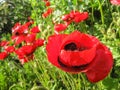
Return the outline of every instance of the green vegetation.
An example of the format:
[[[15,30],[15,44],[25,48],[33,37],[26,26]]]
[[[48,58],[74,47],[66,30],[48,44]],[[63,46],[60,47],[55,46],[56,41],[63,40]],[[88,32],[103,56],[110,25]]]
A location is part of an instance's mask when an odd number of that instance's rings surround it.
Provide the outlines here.
[[[51,5],[49,6],[53,9],[53,13],[48,16],[47,18],[43,18],[42,15],[47,9],[43,0],[5,0],[7,1],[1,4],[0,5],[0,39],[1,41],[6,39],[6,40],[10,39],[11,33],[11,29],[14,25],[17,22],[21,22],[22,24],[26,22],[28,17],[30,16],[34,21],[34,22],[33,26],[38,25],[41,31],[38,35],[38,37],[42,37],[45,41],[45,45],[42,45],[44,46],[38,48],[35,52],[35,59],[23,65],[20,64],[19,60],[15,60],[17,56],[13,55],[7,57],[4,61],[0,60],[0,90],[119,90],[120,88],[120,6],[116,6],[111,4],[108,0],[50,0]],[[92,83],[87,80],[86,76],[82,73],[77,74],[73,74],[67,73],[51,65],[48,61],[46,53],[45,48],[47,42],[48,36],[54,34],[54,26],[53,22],[56,23],[62,23],[61,16],[70,12],[72,10],[77,10],[81,12],[85,12],[85,11],[89,13],[89,15],[88,19],[84,21],[77,24],[73,23],[70,24],[66,30],[61,32],[62,33],[69,33],[75,30],[79,30],[82,32],[95,36],[110,49],[113,55],[114,60],[114,64],[113,68],[108,76],[103,80],[97,83]],[[100,67],[103,68],[105,67]]]

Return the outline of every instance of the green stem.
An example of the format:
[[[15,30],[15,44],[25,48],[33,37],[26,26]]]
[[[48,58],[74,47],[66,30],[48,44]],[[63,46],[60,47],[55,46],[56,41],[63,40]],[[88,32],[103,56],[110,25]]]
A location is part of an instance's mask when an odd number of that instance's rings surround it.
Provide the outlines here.
[[[91,0],[92,12],[92,21],[93,23],[95,19],[94,18],[94,11],[93,0]]]
[[[102,23],[104,26],[104,17],[103,12],[102,5],[100,1],[101,0],[98,0],[99,5],[100,9],[101,17]]]
[[[83,84],[84,87],[82,88],[85,90],[87,90],[86,82],[85,78],[83,74],[80,74]]]

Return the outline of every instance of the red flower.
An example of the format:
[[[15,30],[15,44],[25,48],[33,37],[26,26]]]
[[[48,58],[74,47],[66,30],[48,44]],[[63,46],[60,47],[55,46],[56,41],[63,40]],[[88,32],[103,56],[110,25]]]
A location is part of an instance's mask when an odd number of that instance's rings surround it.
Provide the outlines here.
[[[24,41],[25,39],[25,35],[20,35],[16,36],[13,36],[11,37],[12,39],[15,43],[13,44],[17,45]]]
[[[107,76],[111,69],[113,64],[113,60],[112,55],[108,48],[101,43],[98,39],[93,36],[87,35],[89,34],[84,34],[77,31],[76,31],[68,35],[62,34],[54,35],[49,37],[47,46],[46,47],[48,58],[49,62],[50,62],[57,67],[67,72],[76,73],[83,72],[87,75],[88,79],[92,82],[96,82],[103,79]]]
[[[88,12],[82,12],[84,13],[80,13],[76,14],[73,20],[75,23],[78,23],[88,18]]]
[[[5,59],[8,55],[7,52],[1,52],[0,55],[0,60],[1,60]]]
[[[49,16],[53,11],[53,9],[52,8],[48,8],[47,11],[42,14],[42,17],[45,18]]]
[[[43,18],[45,18],[49,16],[48,13],[44,12],[42,15]]]
[[[25,38],[26,43],[33,43],[31,42],[35,41],[36,35],[36,33],[31,33],[33,34],[27,34],[27,36]]]
[[[33,25],[33,21],[29,21],[29,22],[24,23],[26,24],[21,25],[20,23],[16,23],[12,29],[12,34],[15,35],[19,35],[28,33],[28,28],[32,23]]]
[[[35,51],[36,47],[32,45],[26,45],[24,46],[23,46],[15,51],[15,52],[18,56],[19,60],[20,60],[21,64],[23,64],[27,62],[32,59],[33,59],[34,56],[33,53]]]
[[[22,26],[19,22],[17,23],[16,23],[12,29],[12,34],[15,35],[16,35],[16,34],[21,27]]]
[[[26,45],[24,46],[23,46],[17,50],[15,51],[17,55],[24,56],[24,55],[28,55],[32,54],[35,50],[36,49],[35,46],[31,45]]]
[[[9,43],[8,41],[1,41],[0,44],[1,47],[7,46]]]
[[[71,24],[71,20],[72,21],[76,23],[78,23],[88,18],[88,12],[82,12],[82,13],[78,11],[71,11],[70,13],[63,16],[62,15],[62,20],[67,21],[65,22],[70,22]]]
[[[40,31],[38,27],[39,26],[36,26],[32,28],[30,32],[35,33],[39,33]]]
[[[14,52],[15,50],[16,49],[12,46],[6,46],[5,50],[10,53]]]
[[[28,25],[31,23],[27,23],[23,25],[22,25],[20,29],[19,29],[17,33],[20,34],[24,34],[28,33]]]
[[[120,0],[110,0],[110,2],[114,5],[120,5]]]
[[[48,1],[46,1],[45,4],[46,6],[50,6],[50,2]]]
[[[19,57],[19,59],[21,63],[22,64],[26,63],[31,60],[33,60],[34,56],[35,55],[31,54],[30,55],[22,57]]]
[[[15,52],[18,56],[19,59],[21,59],[25,57],[25,54],[23,49],[21,48],[23,47],[20,48],[16,50],[15,51]]]
[[[37,46],[36,47],[36,48],[42,46],[44,44],[44,40],[42,39],[38,39],[34,41],[33,45]]]
[[[70,15],[69,14],[65,14],[67,15],[62,16],[62,20],[67,21],[70,19]]]
[[[55,31],[57,31],[57,32],[65,30],[67,27],[67,25],[63,24],[56,24],[54,27]]]

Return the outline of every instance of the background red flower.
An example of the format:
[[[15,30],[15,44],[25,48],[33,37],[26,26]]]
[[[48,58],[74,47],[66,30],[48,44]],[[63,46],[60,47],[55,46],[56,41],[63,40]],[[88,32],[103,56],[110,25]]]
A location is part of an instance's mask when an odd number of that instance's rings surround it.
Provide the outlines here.
[[[120,5],[120,0],[110,0],[111,4],[116,5]]]

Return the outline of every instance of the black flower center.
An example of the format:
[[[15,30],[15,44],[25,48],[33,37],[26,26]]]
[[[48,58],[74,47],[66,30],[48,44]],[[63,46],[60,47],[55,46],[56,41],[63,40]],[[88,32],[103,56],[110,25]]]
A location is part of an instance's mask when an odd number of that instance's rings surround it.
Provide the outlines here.
[[[86,50],[86,48],[82,46],[79,48],[78,49],[76,44],[72,42],[73,43],[70,43],[66,45],[65,44],[64,50],[69,51],[67,50],[72,51],[78,50],[79,51],[81,51]]]
[[[66,45],[65,45],[64,49],[67,50],[73,51],[78,49],[77,48],[77,47],[75,43],[70,43]]]

